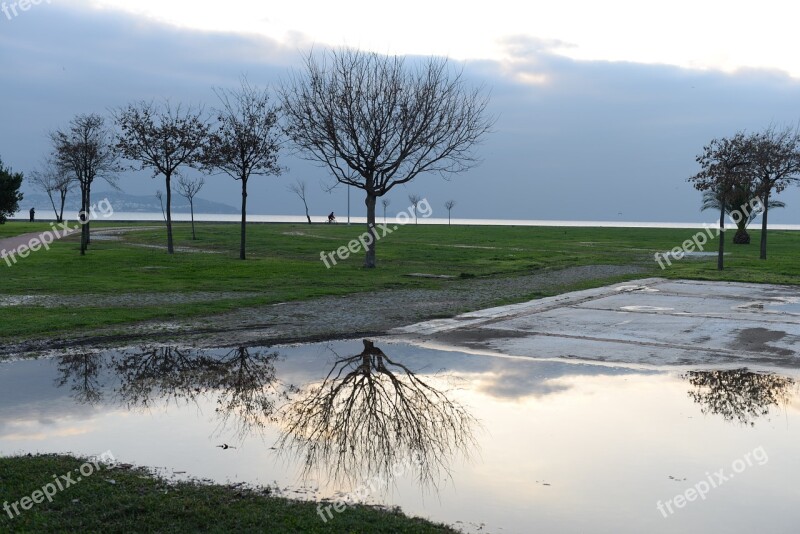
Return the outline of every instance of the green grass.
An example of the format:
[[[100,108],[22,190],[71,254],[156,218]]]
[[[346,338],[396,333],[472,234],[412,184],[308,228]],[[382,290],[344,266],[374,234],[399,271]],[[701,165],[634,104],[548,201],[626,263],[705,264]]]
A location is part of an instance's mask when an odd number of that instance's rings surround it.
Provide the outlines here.
[[[76,237],[52,244],[51,249],[34,253],[10,267],[0,262],[3,295],[85,295],[85,304],[76,307],[0,306],[0,339],[58,336],[87,327],[122,325],[149,319],[165,320],[211,314],[232,309],[286,301],[395,288],[438,288],[453,281],[406,277],[415,272],[452,275],[460,278],[517,276],[541,270],[593,264],[636,264],[650,270],[646,275],[680,278],[794,284],[800,282],[800,232],[770,231],[769,261],[758,260],[758,230],[751,231],[752,245],[729,245],[725,272],[716,271],[716,258],[684,259],[661,271],[653,258],[654,252],[671,250],[699,231],[687,229],[659,229],[405,225],[378,241],[378,269],[364,269],[362,252],[327,269],[320,259],[320,251],[332,251],[363,233],[362,225],[252,224],[248,226],[248,261],[238,260],[239,225],[198,223],[198,241],[192,241],[188,223],[175,224],[175,246],[197,248],[211,253],[167,252],[138,245],[165,245],[165,230],[143,230],[127,234],[124,241],[94,241],[87,256],[79,256]],[[92,295],[198,292],[219,293],[219,298],[185,304],[97,306],[92,303]],[[46,230],[48,223],[15,223],[0,224],[0,238],[25,232]],[[95,228],[123,223],[93,223]],[[711,241],[705,249],[714,251],[717,242]],[[142,223],[137,226],[152,226],[158,223]],[[532,295],[520,295],[520,301]]]
[[[85,460],[65,455],[39,455],[0,458],[0,500],[12,504],[53,482],[53,476],[72,474],[73,484],[54,494],[52,503],[40,497],[41,503],[33,504],[29,510],[16,509],[22,512],[11,519],[6,511],[0,510],[0,532],[221,532],[340,533],[374,532],[379,533],[452,533],[453,529],[416,518],[410,518],[397,511],[389,511],[363,506],[349,507],[325,523],[317,513],[317,503],[295,501],[272,496],[263,490],[252,490],[200,483],[169,483],[141,469],[101,469],[77,481],[79,470]]]

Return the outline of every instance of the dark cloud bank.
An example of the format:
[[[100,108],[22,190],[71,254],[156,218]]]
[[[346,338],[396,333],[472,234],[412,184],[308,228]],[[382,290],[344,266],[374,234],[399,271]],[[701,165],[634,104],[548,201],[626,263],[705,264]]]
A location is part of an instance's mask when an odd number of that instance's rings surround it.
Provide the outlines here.
[[[511,59],[506,62],[469,62],[464,65],[465,76],[491,89],[491,112],[498,117],[494,132],[479,149],[483,164],[446,182],[437,176],[424,176],[392,192],[392,210],[404,210],[410,191],[429,197],[435,216],[447,216],[442,204],[450,197],[459,202],[453,216],[475,218],[562,219],[629,221],[714,221],[714,214],[699,212],[700,196],[685,180],[697,169],[693,158],[711,137],[731,134],[738,129],[758,130],[772,123],[793,123],[800,119],[800,82],[776,71],[741,71],[734,74],[628,63],[572,60],[551,51],[560,44],[516,37],[505,42]],[[288,46],[260,37],[182,30],[110,11],[88,11],[41,4],[11,20],[0,16],[0,67],[5,76],[0,88],[0,156],[16,170],[31,171],[48,151],[47,130],[62,126],[76,113],[101,112],[133,100],[161,99],[214,106],[213,87],[235,87],[243,73],[255,84],[277,84],[290,68],[298,68],[309,45],[300,38]],[[296,177],[307,180],[314,190],[309,202],[314,213],[345,212],[346,196],[343,190],[328,195],[316,186],[328,173],[286,154],[281,161],[291,170],[282,177],[255,178],[250,190],[251,213],[300,214],[302,205],[285,188]],[[225,176],[209,178],[201,196],[237,206],[238,183]],[[774,223],[800,223],[800,187],[780,195],[789,206],[770,214]],[[164,184],[145,173],[125,176],[121,184],[127,193],[151,195]],[[363,200],[354,192],[353,214],[364,215]]]

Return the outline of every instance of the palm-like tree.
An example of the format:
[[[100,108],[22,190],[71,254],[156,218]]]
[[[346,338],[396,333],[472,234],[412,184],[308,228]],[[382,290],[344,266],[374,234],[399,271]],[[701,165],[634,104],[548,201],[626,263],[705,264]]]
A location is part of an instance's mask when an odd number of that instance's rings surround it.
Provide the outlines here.
[[[732,242],[736,244],[750,244],[750,237],[746,229],[749,224],[761,213],[762,209],[751,209],[751,202],[758,197],[755,183],[740,185],[735,185],[732,189],[726,205],[725,211],[737,225],[737,231]],[[702,212],[709,209],[719,211],[721,206],[721,193],[717,190],[706,190],[703,194]],[[768,209],[786,207],[784,202],[770,199]]]

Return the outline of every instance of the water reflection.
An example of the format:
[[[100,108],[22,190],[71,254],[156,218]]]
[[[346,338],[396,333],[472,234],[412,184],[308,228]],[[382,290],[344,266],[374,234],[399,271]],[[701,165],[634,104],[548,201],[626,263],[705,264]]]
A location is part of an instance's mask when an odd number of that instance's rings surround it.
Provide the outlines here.
[[[772,406],[786,405],[792,396],[795,383],[794,379],[770,373],[751,372],[746,368],[729,370],[690,371],[683,375],[695,389],[689,391],[689,395],[695,403],[700,404],[702,413],[720,415],[727,421],[736,421],[753,426],[756,419],[768,415]]]
[[[220,429],[233,427],[241,438],[275,420],[275,412],[280,403],[287,401],[294,387],[282,383],[276,376],[275,363],[279,356],[278,352],[252,351],[245,347],[235,348],[220,356],[201,350],[172,347],[142,347],[136,350],[118,353],[108,359],[102,354],[77,354],[63,355],[58,358],[59,386],[69,384],[77,402],[95,404],[102,400],[104,390],[112,389],[114,397],[129,408],[151,408],[154,404],[181,403],[196,403],[199,399],[216,395],[216,412],[220,419]],[[116,386],[112,387],[99,378],[104,367],[113,375]]]
[[[423,485],[435,485],[450,473],[450,462],[455,455],[467,456],[476,443],[472,432],[477,422],[465,408],[437,386],[444,378],[428,375],[424,379],[405,365],[389,357],[369,340],[363,340],[364,350],[354,356],[337,357],[324,380],[309,383],[302,391],[278,379],[275,366],[280,353],[240,347],[221,354],[205,350],[147,346],[108,355],[95,353],[65,354],[57,358],[58,387],[68,386],[76,402],[95,405],[105,401],[121,404],[130,410],[173,404],[199,404],[200,399],[215,399],[218,430],[233,429],[240,440],[274,422],[280,430],[278,449],[296,455],[302,460],[305,475],[316,469],[324,470],[332,482],[360,480],[377,475],[390,481],[393,468],[413,460],[416,466],[415,475]]]
[[[76,353],[63,355],[57,358],[58,372],[59,377],[56,381],[57,387],[62,387],[69,383],[74,399],[81,404],[96,404],[102,400],[102,388],[99,378],[99,373],[104,364],[105,359],[104,355],[97,353]]]
[[[451,458],[457,454],[467,456],[476,443],[473,434],[476,421],[462,405],[450,399],[446,393],[433,385],[433,380],[426,382],[404,365],[392,359],[370,341],[363,339],[364,349],[360,354],[338,358],[322,382],[307,389],[305,394],[285,407],[279,449],[297,454],[303,459],[304,476],[317,469],[324,471],[330,480],[353,483],[376,477],[386,481],[392,480],[393,468],[407,464],[409,458],[415,458],[418,467],[415,475],[423,486],[436,485],[443,475],[449,475]]]

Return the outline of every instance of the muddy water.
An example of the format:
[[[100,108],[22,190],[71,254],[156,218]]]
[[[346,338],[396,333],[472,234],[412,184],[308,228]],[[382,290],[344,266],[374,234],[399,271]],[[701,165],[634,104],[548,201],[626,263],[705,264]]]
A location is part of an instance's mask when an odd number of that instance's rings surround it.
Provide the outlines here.
[[[359,340],[266,349],[221,349],[198,352],[176,348],[136,347],[100,354],[67,354],[52,358],[0,363],[0,453],[69,452],[88,455],[110,450],[119,461],[157,467],[174,476],[275,485],[286,494],[306,498],[358,498],[366,502],[399,505],[407,513],[449,523],[470,532],[796,532],[800,471],[796,370],[767,373],[729,369],[662,369],[495,357],[385,343],[378,339],[372,347]]]

